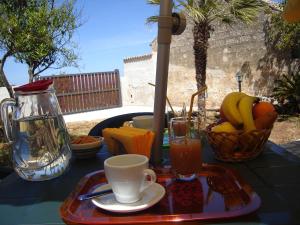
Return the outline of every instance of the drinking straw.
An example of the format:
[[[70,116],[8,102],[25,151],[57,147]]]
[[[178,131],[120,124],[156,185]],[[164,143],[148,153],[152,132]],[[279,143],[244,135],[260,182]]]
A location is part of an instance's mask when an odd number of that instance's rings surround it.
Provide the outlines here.
[[[183,103],[182,109],[181,116],[186,119],[187,114],[186,111],[186,106],[184,102]]]
[[[188,115],[188,123],[190,123],[191,119],[193,105],[195,96],[196,96],[203,93],[207,88],[206,84],[205,86],[200,89],[200,90],[193,94],[192,94],[190,103],[190,107]]]
[[[190,130],[190,125],[188,120],[186,124],[187,127],[185,128],[186,130],[185,136],[184,138],[184,142],[186,146],[188,143],[188,137]],[[181,115],[185,122],[186,122],[187,117],[186,108],[185,102],[183,102],[182,112],[181,114],[183,115]]]
[[[175,115],[175,112],[167,96],[166,97],[167,102],[170,107],[172,112],[173,112],[173,115]],[[148,83],[148,84],[155,87],[155,84],[153,84],[149,82]]]

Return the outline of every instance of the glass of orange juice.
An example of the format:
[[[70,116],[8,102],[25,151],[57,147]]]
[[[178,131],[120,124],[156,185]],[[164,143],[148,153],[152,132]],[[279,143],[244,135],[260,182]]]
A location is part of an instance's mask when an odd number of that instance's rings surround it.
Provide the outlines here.
[[[171,119],[170,124],[170,157],[172,170],[174,173],[177,179],[184,181],[188,181],[192,180],[197,177],[196,174],[201,171],[202,165],[202,148],[200,136],[196,134],[198,134],[198,130],[197,119],[193,117],[190,121],[185,117],[176,117]]]

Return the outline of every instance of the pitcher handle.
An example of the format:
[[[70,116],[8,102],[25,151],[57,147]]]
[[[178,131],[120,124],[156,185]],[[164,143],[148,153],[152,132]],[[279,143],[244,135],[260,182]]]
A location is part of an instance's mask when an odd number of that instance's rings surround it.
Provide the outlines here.
[[[6,98],[1,101],[0,106],[1,118],[3,122],[4,129],[4,133],[8,141],[11,143],[13,142],[12,137],[12,127],[11,122],[9,118],[8,109],[9,106],[14,107],[16,106],[16,103],[15,99],[11,98]]]

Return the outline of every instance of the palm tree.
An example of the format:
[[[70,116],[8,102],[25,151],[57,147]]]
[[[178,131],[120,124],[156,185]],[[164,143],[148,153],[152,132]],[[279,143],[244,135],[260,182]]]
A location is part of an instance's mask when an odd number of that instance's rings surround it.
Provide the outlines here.
[[[173,8],[176,10],[183,10],[187,16],[191,18],[194,24],[193,29],[194,45],[193,45],[195,60],[195,65],[197,88],[199,90],[206,85],[206,81],[207,52],[208,46],[208,40],[213,29],[212,24],[219,21],[226,24],[232,24],[238,20],[247,23],[252,22],[257,16],[257,15],[266,5],[263,1],[259,0],[173,0]],[[205,109],[205,101],[200,100],[204,98],[198,98],[198,107],[200,112]],[[157,16],[152,16],[147,19],[147,23],[157,22]],[[158,5],[160,4],[160,0],[148,0],[148,4]]]

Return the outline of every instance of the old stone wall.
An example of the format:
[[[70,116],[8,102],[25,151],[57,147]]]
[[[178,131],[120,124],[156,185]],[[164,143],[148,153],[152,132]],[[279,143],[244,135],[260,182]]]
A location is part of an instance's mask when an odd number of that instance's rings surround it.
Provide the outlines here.
[[[270,76],[266,77],[266,82],[262,83],[258,86],[255,81],[260,79],[261,72],[258,68],[259,63],[266,53],[266,47],[264,41],[264,27],[266,16],[262,13],[253,24],[247,25],[241,23],[237,23],[231,26],[219,24],[214,24],[214,29],[209,40],[209,45],[207,63],[207,74],[206,82],[208,87],[207,96],[207,108],[218,108],[225,94],[234,91],[238,91],[238,84],[235,76],[238,71],[243,71],[244,77],[242,84],[242,90],[250,94],[264,95],[268,95],[273,84],[274,77]],[[196,91],[193,46],[193,39],[192,30],[193,24],[190,22],[182,35],[178,36],[173,36],[171,48],[169,81],[168,90],[170,100],[175,104],[179,104],[182,99],[178,99],[176,92],[183,92],[188,99],[191,94]]]
[[[253,24],[247,26],[244,24],[239,23],[231,27],[227,27],[220,25],[217,30],[213,34],[210,43],[210,47],[208,53],[208,58],[207,83],[208,87],[211,87],[209,93],[214,96],[214,102],[210,103],[216,106],[220,105],[220,102],[225,93],[232,91],[237,90],[238,84],[236,78],[236,72],[241,71],[243,75],[242,90],[250,94],[263,95],[269,95],[271,87],[267,85],[259,87],[255,84],[255,80],[259,79],[261,73],[258,69],[259,60],[266,54],[266,49],[264,41],[264,33],[263,29],[266,18],[262,13]],[[273,84],[274,77],[271,77],[271,83]],[[256,90],[260,90],[257,93]]]
[[[255,21],[249,25],[238,23],[228,26],[220,24],[214,24],[214,29],[209,40],[208,58],[206,71],[207,75],[206,82],[208,87],[207,96],[207,108],[219,108],[222,100],[226,93],[238,90],[238,84],[235,76],[238,71],[243,73],[242,89],[245,93],[261,96],[269,96],[272,91],[275,78],[288,69],[288,65],[283,64],[273,57],[265,43],[265,26],[268,18],[265,14],[261,13]],[[193,48],[193,24],[190,20],[183,34],[177,36],[173,36],[171,42],[168,87],[168,96],[171,102],[175,106],[182,106],[184,101],[187,105],[190,100],[190,96],[197,91],[195,77],[195,70]],[[153,93],[149,91],[149,87],[145,87],[144,82],[150,80],[155,81],[155,75],[157,44],[154,40],[152,46],[152,57],[144,62],[125,62],[125,69],[124,74],[130,84],[128,84],[132,96],[130,104],[139,104],[143,102],[145,106],[153,104],[154,92],[152,97],[148,95]],[[135,98],[144,97],[143,90],[147,92],[147,101],[139,100]],[[290,64],[296,63],[289,61]]]
[[[193,45],[192,24],[188,23],[186,28],[183,34],[176,36],[172,36],[172,41],[170,51],[169,77],[168,80],[168,96],[172,105],[177,106],[182,106],[184,102],[188,107],[190,101],[191,95],[197,91],[197,88],[195,80],[195,71],[193,49]]]

